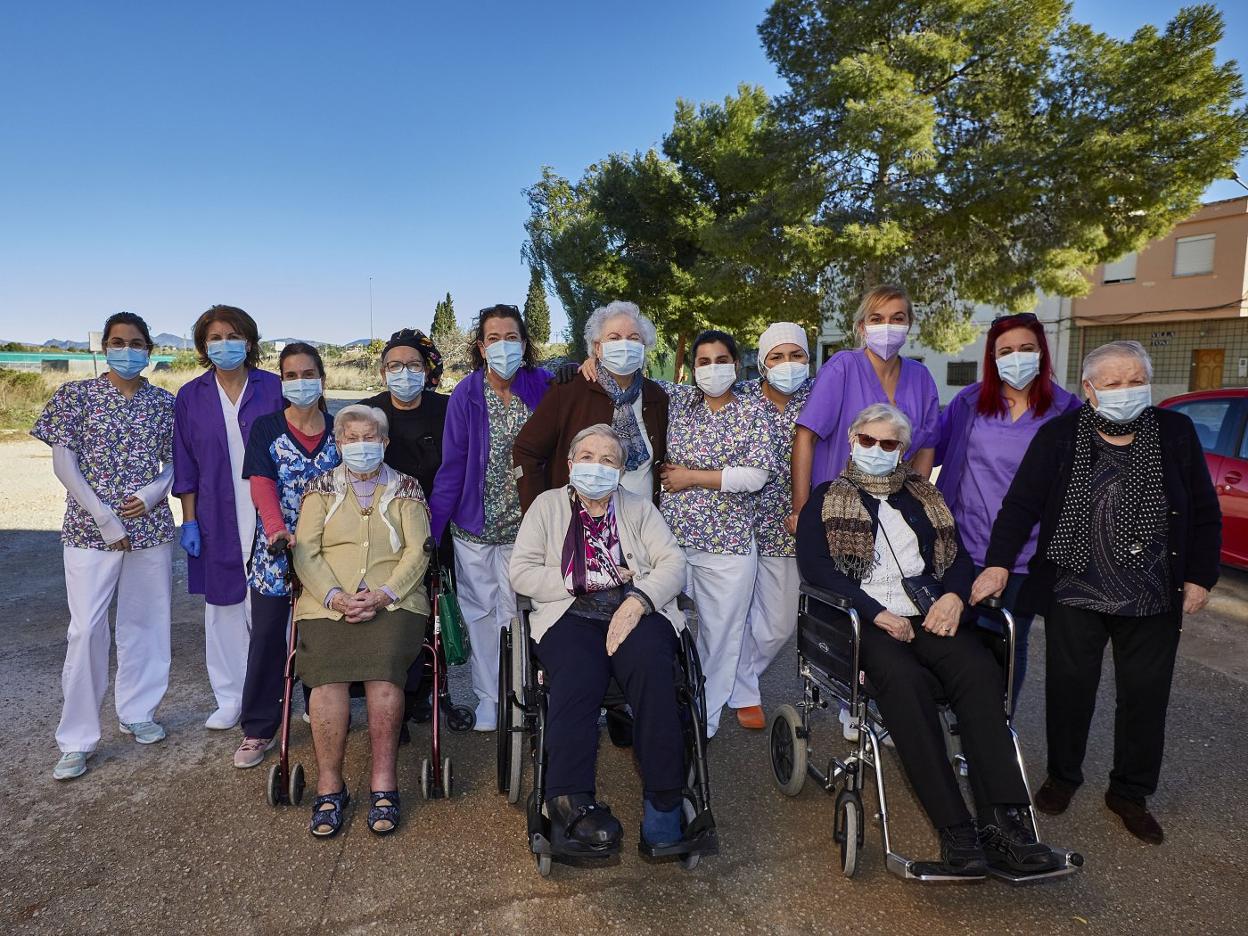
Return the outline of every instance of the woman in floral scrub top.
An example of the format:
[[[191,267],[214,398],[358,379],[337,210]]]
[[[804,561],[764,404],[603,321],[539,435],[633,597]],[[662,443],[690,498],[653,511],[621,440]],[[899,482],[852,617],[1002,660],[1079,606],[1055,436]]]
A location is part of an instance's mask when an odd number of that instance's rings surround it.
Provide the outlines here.
[[[757,565],[754,519],[758,492],[777,469],[770,421],[757,398],[734,394],[739,358],[735,339],[721,331],[705,331],[694,340],[692,351],[697,386],[664,384],[670,399],[667,462],[662,469],[661,512],[685,552],[688,565],[688,592],[698,606],[697,646],[705,675],[709,737],[717,731],[721,710],[732,692]]]

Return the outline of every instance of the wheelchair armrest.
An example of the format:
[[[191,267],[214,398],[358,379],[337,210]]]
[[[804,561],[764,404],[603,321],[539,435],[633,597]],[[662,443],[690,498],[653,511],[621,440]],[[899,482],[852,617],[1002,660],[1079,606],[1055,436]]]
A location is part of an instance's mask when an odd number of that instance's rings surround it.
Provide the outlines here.
[[[1002,597],[998,596],[988,596],[981,600],[976,607],[979,607],[991,610],[997,610],[1003,607]]]
[[[534,609],[533,601],[530,597],[523,595],[517,594],[516,597],[517,610],[521,613],[532,612]]]
[[[682,591],[678,595],[676,600],[678,609],[683,612],[688,613],[696,610],[696,605],[692,598]]]
[[[847,611],[852,608],[852,602],[846,597],[831,591],[802,581],[800,585],[800,593],[814,598],[823,603],[836,608]]]

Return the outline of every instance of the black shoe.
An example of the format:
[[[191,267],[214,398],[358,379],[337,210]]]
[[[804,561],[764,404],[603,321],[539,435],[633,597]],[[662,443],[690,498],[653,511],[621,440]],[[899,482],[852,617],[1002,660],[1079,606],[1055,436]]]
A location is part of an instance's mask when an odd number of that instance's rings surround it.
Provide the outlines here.
[[[622,838],[622,827],[605,804],[598,802],[587,792],[553,797],[546,801],[547,812],[550,818],[553,848],[556,852],[605,853],[618,849]]]
[[[1058,858],[1049,847],[1038,841],[1029,824],[1025,822],[1019,807],[997,805],[990,816],[982,818],[979,823],[979,839],[991,867],[1016,874],[1040,874],[1056,869],[1059,863]]]
[[[1034,797],[1034,805],[1040,812],[1050,815],[1059,815],[1067,809],[1077,787],[1049,776]]]
[[[432,685],[426,686],[422,683],[420,688],[414,691],[405,691],[405,701],[404,722],[410,721],[420,724],[428,723],[432,716]]]
[[[939,830],[942,871],[947,874],[956,876],[981,877],[987,874],[988,862],[975,825],[972,821],[968,820],[956,825],[944,827]]]
[[[1149,844],[1160,845],[1164,839],[1163,829],[1147,808],[1144,802],[1126,797],[1108,790],[1105,795],[1106,806],[1121,818],[1125,827],[1132,835]]]

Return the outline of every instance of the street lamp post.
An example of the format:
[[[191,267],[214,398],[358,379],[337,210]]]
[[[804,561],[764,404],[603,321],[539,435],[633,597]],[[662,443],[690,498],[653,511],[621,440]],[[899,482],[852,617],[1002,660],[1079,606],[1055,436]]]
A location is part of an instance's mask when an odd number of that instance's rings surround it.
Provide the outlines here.
[[[369,275],[369,317],[370,331],[369,335],[370,339],[370,344],[374,339],[373,314],[373,276]]]

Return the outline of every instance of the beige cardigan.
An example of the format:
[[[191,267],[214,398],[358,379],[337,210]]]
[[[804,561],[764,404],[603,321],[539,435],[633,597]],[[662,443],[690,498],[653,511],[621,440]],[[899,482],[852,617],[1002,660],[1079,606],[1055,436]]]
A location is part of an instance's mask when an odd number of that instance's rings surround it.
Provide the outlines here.
[[[430,611],[423,579],[429,559],[424,546],[430,534],[429,511],[418,483],[411,477],[383,466],[383,479],[374,492],[371,512],[365,516],[346,476],[346,467],[340,466],[310,481],[304,494],[296,534],[294,565],[303,589],[296,607],[295,619],[341,619],[344,615],[325,606],[326,595],[336,586],[351,596],[363,580],[375,591],[386,587],[398,597],[386,610],[402,609],[425,615]]]
[[[538,641],[570,607],[574,599],[567,589],[561,567],[563,545],[573,515],[567,486],[540,493],[526,512],[513,549],[510,565],[511,584],[516,593],[533,599],[534,609],[530,618],[531,636]],[[677,608],[677,598],[686,583],[686,563],[683,551],[651,500],[619,488],[614,495],[617,528],[626,565],[634,572],[633,586],[647,597],[656,610],[668,618],[678,633],[685,628],[684,614]]]

